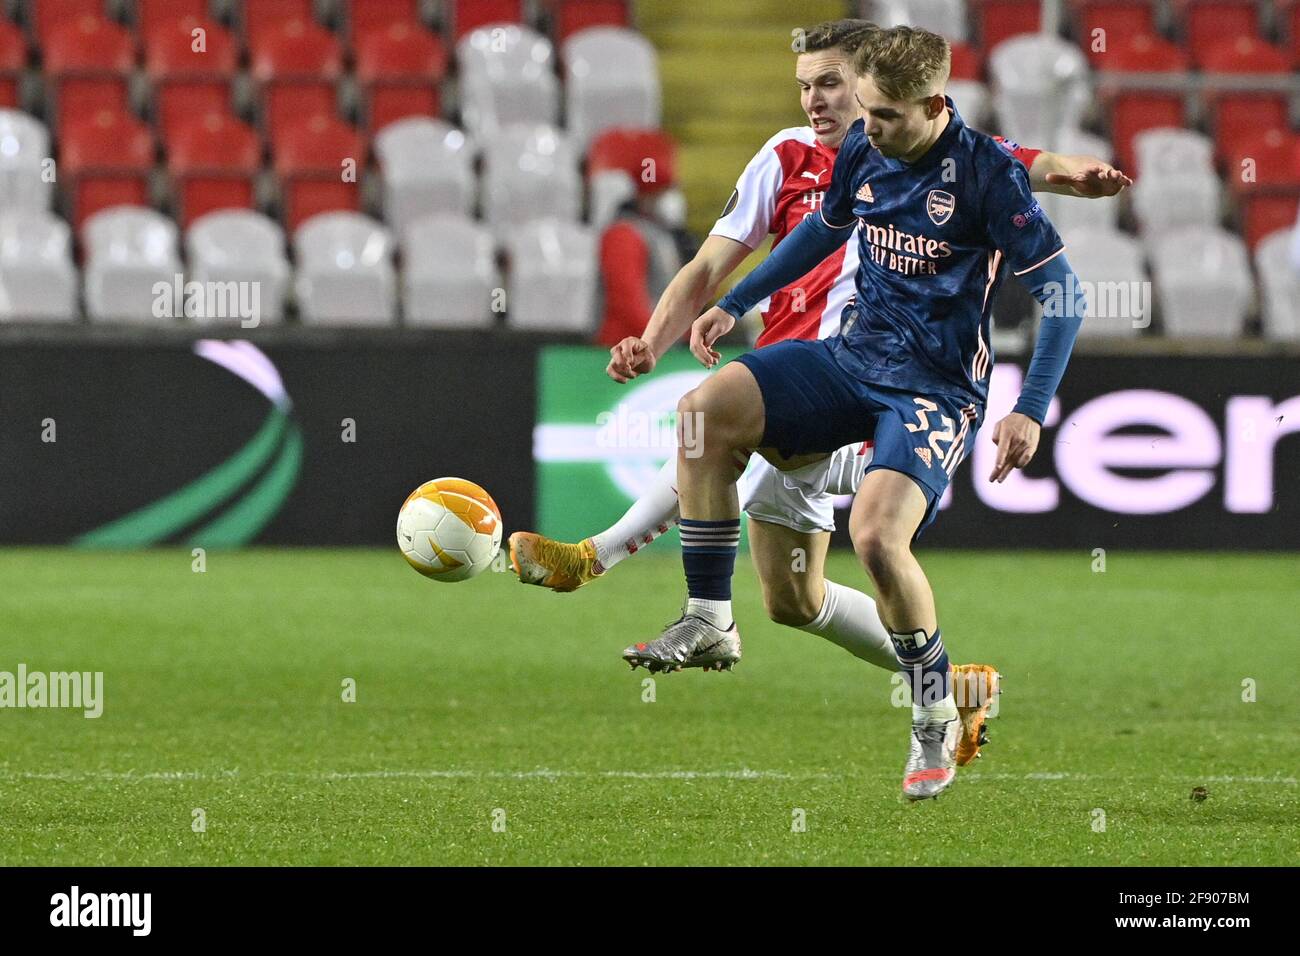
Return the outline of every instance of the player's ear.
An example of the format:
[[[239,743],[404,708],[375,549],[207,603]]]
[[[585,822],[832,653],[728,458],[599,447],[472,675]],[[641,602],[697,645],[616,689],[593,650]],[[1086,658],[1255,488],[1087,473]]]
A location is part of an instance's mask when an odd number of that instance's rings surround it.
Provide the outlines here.
[[[927,118],[932,120],[940,116],[946,107],[946,101],[943,93],[937,93],[928,97],[926,104],[926,112]]]

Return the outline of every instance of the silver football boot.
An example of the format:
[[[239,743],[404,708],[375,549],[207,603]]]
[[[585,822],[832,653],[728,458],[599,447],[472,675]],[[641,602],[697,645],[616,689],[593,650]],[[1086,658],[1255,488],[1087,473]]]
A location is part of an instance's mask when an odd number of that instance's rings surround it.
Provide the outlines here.
[[[906,766],[902,788],[904,796],[913,801],[936,797],[952,783],[956,774],[956,750],[962,735],[962,722],[958,716],[949,719],[913,720],[911,750]]]
[[[652,673],[674,671],[697,667],[707,670],[731,670],[742,655],[742,647],[737,627],[734,621],[729,629],[723,630],[696,615],[684,614],[678,620],[668,625],[657,640],[647,643],[637,643],[625,649],[621,657],[634,669],[643,665]]]

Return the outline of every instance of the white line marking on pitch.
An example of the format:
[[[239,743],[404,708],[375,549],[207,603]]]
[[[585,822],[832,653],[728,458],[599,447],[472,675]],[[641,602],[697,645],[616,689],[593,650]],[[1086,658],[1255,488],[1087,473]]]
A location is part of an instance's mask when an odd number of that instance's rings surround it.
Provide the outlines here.
[[[790,773],[768,770],[679,770],[653,771],[611,770],[595,771],[540,769],[520,771],[425,769],[352,771],[261,771],[245,772],[235,769],[211,772],[187,771],[120,772],[116,771],[20,771],[0,768],[0,780],[37,780],[61,782],[120,781],[162,781],[166,782],[211,781],[263,778],[318,780],[409,779],[566,779],[703,780],[788,781],[865,779],[859,775],[826,773]],[[960,774],[965,782],[994,781],[1076,782],[1121,779],[1123,775],[1099,775],[1082,773],[1038,771],[1024,773],[975,771]],[[1202,777],[1186,776],[1155,778],[1159,780],[1193,783],[1250,784],[1297,786],[1297,777],[1281,777],[1217,775]]]

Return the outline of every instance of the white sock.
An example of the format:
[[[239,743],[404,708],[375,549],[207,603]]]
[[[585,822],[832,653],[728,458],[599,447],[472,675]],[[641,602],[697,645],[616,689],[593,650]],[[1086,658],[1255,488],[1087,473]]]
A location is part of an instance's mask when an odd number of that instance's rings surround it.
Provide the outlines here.
[[[669,530],[679,519],[679,510],[676,480],[677,456],[674,451],[654,479],[650,487],[625,513],[612,527],[592,537],[599,564],[607,570]]]
[[[914,703],[912,708],[914,721],[923,719],[930,720],[938,719],[943,720],[955,719],[959,716],[954,697],[951,692],[944,699],[932,705],[918,705]]]
[[[825,580],[825,596],[821,610],[813,620],[798,629],[823,637],[869,663],[893,672],[899,671],[899,663],[888,631],[880,620],[875,601],[863,592]]]
[[[733,623],[731,600],[711,600],[692,598],[687,599],[686,613],[700,617],[723,630],[729,629]]]

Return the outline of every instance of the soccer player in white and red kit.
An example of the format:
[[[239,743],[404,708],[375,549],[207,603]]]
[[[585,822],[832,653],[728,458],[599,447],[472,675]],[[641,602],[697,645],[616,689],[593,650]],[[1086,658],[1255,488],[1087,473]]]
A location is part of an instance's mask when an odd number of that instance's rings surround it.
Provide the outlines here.
[[[747,165],[722,213],[695,258],[680,271],[663,294],[642,337],[627,338],[612,348],[609,375],[621,383],[651,371],[662,352],[677,342],[714,297],[719,286],[769,234],[775,246],[821,204],[841,140],[860,112],[853,94],[852,55],[876,27],[865,20],[839,20],[806,30],[794,72],[809,125],[782,130],[769,139]],[[853,494],[871,457],[869,440],[781,471],[757,454],[748,462],[738,460],[740,503],[749,517],[750,551],[762,585],[766,610],[773,621],[818,634],[871,663],[894,672],[899,668],[889,636],[869,595],[824,579],[823,567],[834,522],[834,495]],[[611,528],[573,545],[518,531],[510,537],[511,560],[522,581],[562,591],[575,590],[650,543],[677,521],[676,456],[671,456],[651,488]],[[853,295],[858,245],[855,237],[806,275],[759,305],[765,323],[757,347],[789,339],[822,338],[839,334],[841,314]],[[1004,147],[1028,168],[1034,189],[1090,197],[1116,195],[1130,180],[1095,157],[1058,155],[1003,142]],[[964,765],[979,751],[975,726],[958,759]],[[983,697],[996,690],[996,674],[987,671]]]

